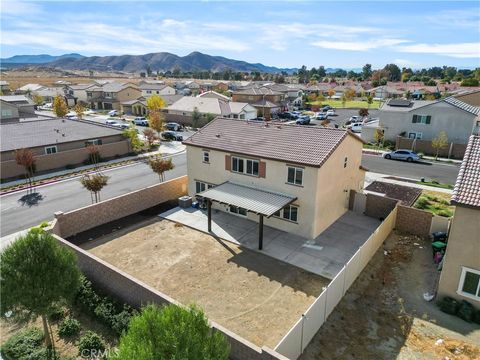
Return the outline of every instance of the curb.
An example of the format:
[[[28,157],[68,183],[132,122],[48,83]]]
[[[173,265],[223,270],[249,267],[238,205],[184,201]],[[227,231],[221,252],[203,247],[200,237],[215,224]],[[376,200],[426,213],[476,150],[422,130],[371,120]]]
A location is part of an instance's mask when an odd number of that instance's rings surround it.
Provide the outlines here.
[[[92,169],[86,169],[82,172],[73,172],[69,174],[61,175],[61,178],[52,180],[48,178],[44,180],[46,181],[32,186],[34,188],[40,186],[50,185],[59,182],[67,180],[76,178],[86,174],[90,174],[97,170]],[[113,169],[118,168],[126,167],[145,160],[148,156],[144,156],[129,160],[125,160],[130,162],[121,165],[108,167],[106,166],[99,168],[100,171],[104,171]],[[22,191],[28,189],[29,187],[24,185],[20,188],[9,190],[4,191],[0,190],[0,196],[8,195],[14,193]],[[165,154],[164,157],[179,155],[185,151],[185,149],[174,153]],[[42,179],[38,181],[43,181]]]

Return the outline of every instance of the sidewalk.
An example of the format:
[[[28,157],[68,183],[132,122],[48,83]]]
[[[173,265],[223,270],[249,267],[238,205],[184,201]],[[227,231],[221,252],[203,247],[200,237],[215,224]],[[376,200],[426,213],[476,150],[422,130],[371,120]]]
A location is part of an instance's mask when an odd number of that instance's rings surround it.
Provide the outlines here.
[[[183,152],[186,148],[186,146],[179,142],[170,142],[166,143],[162,143],[158,150],[133,156],[124,157],[103,162],[99,164],[99,168],[101,169],[106,166],[129,161],[140,161],[153,155],[175,155]],[[76,174],[83,171],[93,170],[92,165],[83,165],[85,166],[80,166],[73,169],[68,169],[51,172],[40,175],[35,175],[34,181],[46,180]],[[20,179],[0,184],[0,190],[13,186],[25,184],[25,179]]]
[[[451,194],[453,190],[424,185],[418,184],[416,179],[404,178],[406,180],[411,180],[416,182],[414,182],[397,180],[393,179],[388,179],[388,177],[392,177],[392,175],[377,173],[371,172],[367,172],[365,176],[365,180],[364,187],[366,187],[375,181],[379,181],[387,183],[395,184],[400,185],[427,190],[440,192],[444,193]]]

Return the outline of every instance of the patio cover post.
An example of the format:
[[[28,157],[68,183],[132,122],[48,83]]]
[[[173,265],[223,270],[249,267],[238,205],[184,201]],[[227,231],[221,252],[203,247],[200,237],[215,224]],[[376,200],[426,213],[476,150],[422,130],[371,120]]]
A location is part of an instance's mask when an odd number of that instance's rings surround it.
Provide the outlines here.
[[[262,214],[260,214],[259,217],[259,250],[262,250],[263,246],[263,220],[264,218]]]
[[[208,221],[208,232],[211,232],[211,222],[212,218],[211,211],[211,207],[212,203],[210,199],[207,199],[207,205]]]

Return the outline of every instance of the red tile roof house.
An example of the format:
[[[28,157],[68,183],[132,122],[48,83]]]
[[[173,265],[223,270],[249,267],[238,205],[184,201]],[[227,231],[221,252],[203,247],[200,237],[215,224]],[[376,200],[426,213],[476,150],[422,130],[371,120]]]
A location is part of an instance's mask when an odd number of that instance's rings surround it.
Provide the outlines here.
[[[480,310],[480,136],[471,135],[450,202],[457,207],[450,227],[449,239],[439,283],[438,297],[450,296],[458,300],[467,300]]]
[[[188,193],[192,196],[199,194],[212,201],[214,208],[262,223],[266,225],[310,239],[315,238],[347,211],[350,190],[362,190],[364,181],[364,170],[360,167],[363,142],[356,135],[344,130],[319,127],[310,127],[249,121],[235,121],[223,118],[217,118],[184,142],[187,148]]]

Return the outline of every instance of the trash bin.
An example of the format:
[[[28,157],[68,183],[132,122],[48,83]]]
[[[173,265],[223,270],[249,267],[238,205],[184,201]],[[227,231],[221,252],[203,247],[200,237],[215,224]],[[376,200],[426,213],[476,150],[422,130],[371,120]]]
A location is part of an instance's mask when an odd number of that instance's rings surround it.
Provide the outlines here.
[[[442,242],[446,243],[448,238],[448,232],[438,231],[433,233],[432,232],[433,242]]]
[[[178,204],[180,208],[187,208],[191,207],[192,203],[192,197],[188,196],[183,196],[178,199]]]

